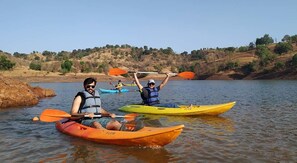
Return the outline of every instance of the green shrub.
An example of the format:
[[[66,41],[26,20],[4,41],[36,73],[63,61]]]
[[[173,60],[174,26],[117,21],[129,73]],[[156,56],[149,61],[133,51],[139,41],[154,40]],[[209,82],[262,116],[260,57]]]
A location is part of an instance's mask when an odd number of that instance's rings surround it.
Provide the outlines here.
[[[31,62],[29,66],[30,69],[35,70],[39,70],[40,72],[41,68],[41,63],[35,62]]]
[[[264,45],[260,45],[256,47],[256,51],[255,53],[260,59],[260,64],[261,66],[265,66],[275,59],[276,56],[271,53],[268,48]]]
[[[245,52],[249,50],[249,47],[245,46],[240,46],[242,47],[239,47],[238,51],[241,52]]]
[[[286,53],[294,49],[293,48],[293,47],[290,43],[286,42],[282,42],[278,43],[275,47],[274,52],[278,54]]]
[[[297,68],[297,54],[295,54],[292,58],[292,65]]]
[[[274,70],[280,70],[284,68],[285,66],[286,65],[282,62],[276,62],[274,66]]]
[[[223,50],[227,53],[229,53],[227,52],[231,53],[235,52],[236,48],[232,47],[228,47]]]
[[[228,62],[227,64],[223,64],[219,65],[218,70],[221,71],[230,70],[234,70],[238,68],[239,66],[238,62],[230,62],[232,61]]]
[[[252,62],[251,62],[243,66],[242,68],[245,74],[251,74],[249,73],[253,72],[257,70],[257,63],[258,62],[254,61]]]
[[[6,56],[0,56],[0,70],[8,70],[12,69],[15,65],[15,63],[11,62],[12,61],[8,60]]]
[[[73,64],[71,61],[67,60],[65,61],[61,64],[62,72],[65,73],[70,72],[71,69]]]

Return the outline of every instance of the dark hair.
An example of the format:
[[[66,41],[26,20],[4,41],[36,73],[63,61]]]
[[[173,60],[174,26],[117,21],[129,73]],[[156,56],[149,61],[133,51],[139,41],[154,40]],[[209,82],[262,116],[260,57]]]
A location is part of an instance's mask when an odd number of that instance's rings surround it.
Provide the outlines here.
[[[85,86],[94,82],[95,82],[95,86],[96,85],[96,81],[97,82],[95,78],[89,77],[91,78],[86,78],[83,83],[84,85]]]

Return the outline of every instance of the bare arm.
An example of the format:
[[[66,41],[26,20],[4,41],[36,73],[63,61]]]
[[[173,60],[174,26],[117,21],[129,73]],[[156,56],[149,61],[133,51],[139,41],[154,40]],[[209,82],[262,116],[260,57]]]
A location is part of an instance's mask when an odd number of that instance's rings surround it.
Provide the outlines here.
[[[72,106],[70,113],[72,115],[79,115],[78,110],[79,112],[80,103],[81,105],[82,100],[81,96],[77,96],[73,101]]]
[[[140,83],[137,76],[137,73],[132,74],[134,75],[134,80],[136,84],[140,91],[141,90],[142,90],[143,87]]]
[[[160,87],[160,90],[166,85],[169,79],[169,74],[167,72],[166,77],[162,82],[159,87]]]

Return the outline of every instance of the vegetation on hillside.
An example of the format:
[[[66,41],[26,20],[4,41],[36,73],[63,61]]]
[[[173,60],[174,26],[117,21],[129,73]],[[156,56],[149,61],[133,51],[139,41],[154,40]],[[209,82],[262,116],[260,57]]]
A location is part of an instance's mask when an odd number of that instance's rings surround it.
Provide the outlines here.
[[[197,50],[193,50],[189,53],[185,51],[180,54],[175,53],[171,47],[157,49],[146,46],[140,47],[135,47],[128,45],[107,45],[103,47],[99,47],[83,49],[76,49],[71,52],[65,51],[58,52],[44,51],[41,53],[35,51],[30,54],[20,53],[16,52],[12,54],[0,51],[0,70],[8,70],[25,63],[30,69],[51,72],[60,72],[64,74],[69,72],[80,73],[92,72],[105,73],[112,67],[118,67],[131,70],[152,71],[168,71],[173,72],[192,71],[196,73],[198,78],[205,79],[210,76],[224,72],[229,73],[231,78],[242,79],[252,74],[256,77],[260,75],[285,72],[289,75],[296,72],[297,62],[297,35],[290,36],[285,34],[281,42],[275,43],[273,39],[267,33],[262,37],[256,38],[255,42],[250,42],[248,46],[219,48],[205,48]]]
[[[8,60],[6,56],[0,56],[0,70],[8,70],[12,69],[15,65],[15,63],[11,62],[12,61]]]

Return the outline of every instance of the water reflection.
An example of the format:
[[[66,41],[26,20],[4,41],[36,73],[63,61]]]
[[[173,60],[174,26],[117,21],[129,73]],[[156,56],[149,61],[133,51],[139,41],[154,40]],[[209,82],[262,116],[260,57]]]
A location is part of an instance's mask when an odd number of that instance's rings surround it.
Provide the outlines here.
[[[66,162],[66,160],[67,154],[58,154],[52,157],[43,159],[38,162],[40,163],[55,162],[67,163]]]
[[[72,148],[71,151],[72,151],[70,161],[81,162],[98,162],[98,160],[105,162],[137,162],[141,161],[146,162],[168,162],[172,159],[174,159],[174,156],[164,148],[155,149],[144,147],[135,147],[117,146],[100,144],[74,139],[70,139],[70,143]]]
[[[145,118],[144,121],[146,125],[151,126],[167,126],[177,124],[184,124],[188,130],[194,129],[198,126],[205,128],[211,127],[218,130],[223,130],[227,132],[234,132],[235,130],[234,123],[232,119],[227,117],[219,116],[175,116],[155,115],[144,115],[143,117]]]

